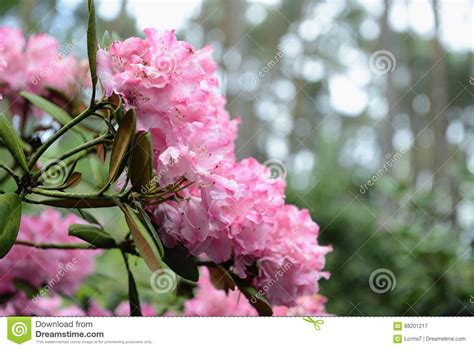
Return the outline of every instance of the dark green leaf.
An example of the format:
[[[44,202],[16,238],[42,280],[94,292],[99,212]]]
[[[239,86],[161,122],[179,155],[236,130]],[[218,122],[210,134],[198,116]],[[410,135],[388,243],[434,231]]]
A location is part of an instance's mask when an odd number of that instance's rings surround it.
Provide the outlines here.
[[[235,274],[231,274],[234,280],[236,285],[239,289],[249,301],[252,306],[256,309],[259,315],[264,316],[272,316],[273,312],[271,305],[267,299],[263,296],[259,294],[257,290],[251,286],[245,281],[239,278]]]
[[[83,240],[97,247],[102,248],[111,248],[117,245],[116,244],[115,240],[105,231],[95,226],[78,224],[74,224],[69,227],[69,235],[74,236]]]
[[[29,171],[27,164],[26,158],[24,153],[22,145],[13,127],[4,115],[0,113],[0,137],[5,145],[8,149],[12,155],[25,172]]]
[[[21,198],[15,193],[0,194],[0,258],[3,258],[9,251],[13,245],[17,237],[20,225],[21,211]]]
[[[152,149],[151,136],[149,132],[141,131],[135,137],[131,158],[130,156],[130,165],[129,170],[132,187],[135,192],[143,193],[150,184],[153,178],[152,163]]]
[[[93,91],[92,93],[91,104],[94,103],[96,87],[97,82],[96,65],[97,40],[96,27],[96,22],[94,0],[88,0],[88,14],[87,41],[87,48],[89,64],[90,71]]]
[[[111,153],[109,169],[109,183],[110,183],[117,179],[123,169],[125,163],[125,159],[128,151],[133,139],[135,133],[136,125],[136,116],[134,110],[130,109],[125,115],[121,121],[118,128],[114,141]]]
[[[160,269],[161,259],[162,255],[154,237],[150,231],[146,227],[141,220],[139,216],[135,211],[135,210],[128,206],[120,206],[123,212],[128,226],[130,230],[137,249],[140,254],[151,271],[155,271]]]
[[[188,250],[181,245],[177,244],[174,248],[165,248],[165,254],[164,252],[163,262],[172,270],[178,275],[184,279],[194,282],[197,282],[199,279],[199,272],[197,267],[194,261],[194,257],[190,254]]]

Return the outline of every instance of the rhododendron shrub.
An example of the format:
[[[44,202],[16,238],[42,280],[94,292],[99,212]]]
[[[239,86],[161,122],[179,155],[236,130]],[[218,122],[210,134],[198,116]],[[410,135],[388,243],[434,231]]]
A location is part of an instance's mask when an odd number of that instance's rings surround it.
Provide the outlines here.
[[[56,40],[41,33],[26,39],[19,30],[0,27],[0,91],[9,107],[10,116],[0,115],[0,135],[3,145],[12,156],[13,164],[2,162],[1,167],[5,173],[0,201],[0,293],[10,299],[0,309],[3,314],[156,315],[152,305],[142,306],[129,263],[130,256],[141,256],[151,272],[151,281],[162,274],[173,275],[171,281],[179,284],[182,279],[196,285],[195,298],[185,301],[183,315],[324,315],[325,298],[317,294],[319,279],[330,277],[323,267],[329,246],[320,246],[317,241],[319,229],[306,210],[285,204],[285,178],[272,178],[270,169],[251,158],[236,160],[235,145],[239,120],[230,118],[216,78],[216,66],[210,46],[196,51],[189,43],[177,40],[173,31],[144,30],[145,38],[135,37],[98,46],[95,37],[95,21],[92,17],[88,29],[88,67],[68,53],[61,52]],[[120,250],[129,280],[129,302],[121,304],[113,311],[101,307],[92,301],[84,308],[62,305],[61,297],[73,295],[82,281],[93,272],[94,257],[107,249]],[[59,125],[51,135],[37,144],[29,140],[39,137],[34,131],[17,133],[8,117],[39,123],[44,116],[51,117]],[[127,234],[119,236],[109,226],[113,222],[99,222],[94,215],[96,208],[112,210],[125,225]],[[78,145],[62,150],[58,156],[51,159],[49,149],[68,136],[80,141]],[[77,170],[85,161],[96,163],[95,171]],[[36,215],[27,214],[32,205],[36,208],[53,206]],[[47,295],[39,300],[30,295],[48,287]],[[57,277],[58,267],[73,264],[65,274]],[[75,99],[75,108],[68,108],[70,99]],[[85,182],[93,184],[86,192]],[[58,207],[71,213],[59,212]]]

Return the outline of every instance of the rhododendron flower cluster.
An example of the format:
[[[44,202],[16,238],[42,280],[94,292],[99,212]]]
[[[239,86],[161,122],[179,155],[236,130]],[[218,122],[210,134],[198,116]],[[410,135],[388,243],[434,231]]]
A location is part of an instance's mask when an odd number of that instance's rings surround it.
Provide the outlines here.
[[[87,63],[80,61],[70,54],[73,44],[68,45],[61,49],[58,41],[49,35],[41,33],[33,35],[27,40],[20,29],[5,27],[0,27],[0,95],[8,99],[13,113],[22,115],[25,100],[17,94],[22,91],[26,91],[45,96],[51,96],[46,88],[52,88],[61,92],[69,98],[74,97],[80,87],[87,86],[89,82],[87,75]]]
[[[93,257],[98,254],[96,250],[64,250],[58,249],[44,250],[16,244],[11,250],[9,254],[0,261],[0,295],[14,294],[16,290],[15,282],[24,281],[33,287],[39,289],[44,288],[45,293],[70,295],[74,294],[85,277],[94,271],[94,261]],[[71,224],[80,223],[80,219],[71,214],[62,217],[58,210],[48,209],[37,215],[24,215],[21,220],[20,230],[18,236],[18,240],[24,240],[35,243],[76,243],[82,240],[68,235],[68,228]],[[41,293],[35,296],[41,297]]]
[[[194,184],[179,193],[182,199],[165,203],[149,209],[161,229],[160,234],[166,246],[174,246],[178,241],[196,256],[204,255],[212,261],[218,263],[227,262],[239,277],[253,279],[253,285],[275,305],[293,306],[299,297],[315,294],[318,290],[318,280],[329,275],[323,271],[325,256],[331,247],[322,247],[317,244],[318,226],[311,219],[308,211],[284,204],[285,179],[271,179],[270,170],[252,158],[236,162],[234,145],[237,124],[225,110],[225,98],[219,93],[215,75],[216,67],[209,46],[197,51],[188,43],[176,39],[172,31],[159,32],[153,29],[145,29],[146,39],[131,38],[121,42],[116,41],[107,49],[99,50],[97,57],[99,77],[107,95],[117,94],[124,100],[126,108],[135,109],[140,127],[150,131],[153,137],[154,166],[157,183],[163,187],[185,178]]]

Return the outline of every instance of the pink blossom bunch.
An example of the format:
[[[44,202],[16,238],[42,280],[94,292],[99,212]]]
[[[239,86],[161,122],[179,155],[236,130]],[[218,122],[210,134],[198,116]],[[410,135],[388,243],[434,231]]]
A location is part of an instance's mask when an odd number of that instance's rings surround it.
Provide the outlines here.
[[[318,226],[311,219],[308,211],[284,204],[284,179],[273,179],[269,169],[250,158],[236,162],[234,145],[237,124],[225,110],[225,99],[220,94],[215,76],[216,66],[209,47],[195,51],[188,42],[177,41],[173,32],[145,29],[146,39],[131,38],[121,42],[115,42],[107,49],[99,50],[97,57],[99,77],[107,95],[118,94],[123,98],[126,108],[135,108],[141,127],[150,131],[153,137],[154,167],[158,184],[165,187],[184,177],[194,185],[179,193],[183,199],[166,202],[153,209],[154,220],[161,228],[162,239],[168,247],[180,242],[195,256],[203,255],[217,263],[227,262],[238,276],[253,279],[253,285],[275,305],[293,306],[299,297],[316,293],[319,279],[329,274],[322,272],[326,254],[331,247],[322,247],[317,244]]]
[[[199,280],[194,298],[185,301],[183,316],[258,316],[257,312],[251,305],[247,298],[238,290],[226,292],[215,288],[211,282],[207,268],[201,268],[201,275]],[[326,297],[316,294],[309,296],[304,296],[296,299],[296,306],[293,307],[279,306],[274,307],[274,316],[321,316],[328,315],[325,310]]]
[[[75,250],[53,249],[44,250],[16,244],[0,262],[0,295],[12,294],[16,291],[15,282],[20,281],[26,282],[34,288],[38,288],[48,294],[61,294],[70,295],[74,293],[86,276],[94,271],[94,256],[98,253],[92,250]],[[18,240],[25,240],[36,243],[73,243],[82,242],[77,238],[68,236],[68,228],[71,224],[80,223],[80,219],[71,214],[62,217],[58,210],[48,209],[36,216],[22,216]],[[44,294],[39,293],[36,297],[40,298]]]
[[[46,34],[39,33],[32,36],[27,40],[21,30],[8,27],[0,27],[0,94],[7,98],[14,113],[21,113],[25,101],[17,94],[22,91],[26,91],[48,97],[48,87],[58,90],[70,97],[74,97],[79,87],[88,85],[87,63],[81,61],[69,54],[72,44],[61,49],[58,40]]]

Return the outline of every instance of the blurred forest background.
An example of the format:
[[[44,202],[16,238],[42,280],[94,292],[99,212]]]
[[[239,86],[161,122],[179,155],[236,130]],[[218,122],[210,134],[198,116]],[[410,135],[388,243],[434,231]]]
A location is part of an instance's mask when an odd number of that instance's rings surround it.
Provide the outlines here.
[[[272,168],[276,175],[286,175],[288,181],[287,198],[295,205],[308,208],[320,227],[320,243],[333,245],[334,251],[328,256],[327,268],[333,276],[322,283],[320,293],[328,297],[327,311],[339,315],[474,315],[474,309],[474,102],[474,2],[467,0],[370,0],[280,0],[250,2],[221,0],[200,2],[116,0],[97,2],[100,36],[106,29],[121,38],[141,34],[143,27],[176,28],[179,38],[189,41],[198,49],[209,42],[220,65],[219,76],[231,115],[242,118],[237,153],[240,158],[254,156]],[[65,43],[74,42],[76,54],[85,56],[85,31],[87,7],[83,1],[53,0],[1,0],[0,17],[2,25],[20,26],[27,32],[48,32]],[[126,296],[126,287],[116,287],[124,271],[108,268],[118,257],[109,253],[102,255],[96,274],[82,287],[80,296],[85,303],[92,294],[97,298],[97,278],[110,280],[99,292],[100,303],[116,304]],[[369,283],[370,275],[381,268],[389,269],[393,274],[393,287],[381,293],[374,291]],[[138,280],[144,299],[156,303],[156,296],[149,289],[148,275]],[[160,296],[159,304],[176,303],[173,296]]]

